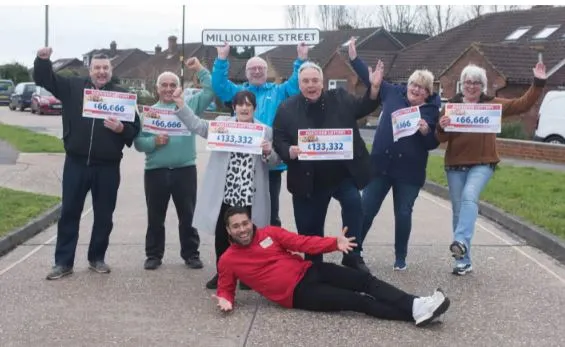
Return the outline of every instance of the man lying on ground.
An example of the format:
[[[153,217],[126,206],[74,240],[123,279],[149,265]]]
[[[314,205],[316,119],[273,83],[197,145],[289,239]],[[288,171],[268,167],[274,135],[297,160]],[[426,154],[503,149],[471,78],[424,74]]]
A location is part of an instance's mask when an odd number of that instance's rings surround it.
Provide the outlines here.
[[[337,311],[346,310],[360,312],[382,319],[397,320],[413,322],[418,326],[423,326],[435,320],[449,308],[450,301],[439,288],[429,297],[420,297],[409,294],[365,272],[329,263],[320,262],[314,263],[289,252],[297,252],[313,254],[337,251],[347,253],[355,247],[354,237],[345,238],[346,226],[342,235],[335,237],[301,236],[278,227],[270,226],[258,229],[250,220],[249,212],[244,207],[232,207],[226,211],[224,218],[231,245],[219,260],[219,275],[218,288],[215,297],[221,310],[227,312],[233,309],[236,284],[238,279],[268,299],[285,307],[316,311]]]

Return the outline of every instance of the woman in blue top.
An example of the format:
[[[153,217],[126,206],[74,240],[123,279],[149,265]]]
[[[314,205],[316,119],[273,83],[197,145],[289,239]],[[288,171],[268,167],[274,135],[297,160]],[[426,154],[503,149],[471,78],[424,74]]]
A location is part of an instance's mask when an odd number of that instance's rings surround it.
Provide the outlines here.
[[[434,75],[427,70],[416,70],[410,77],[406,86],[391,84],[383,81],[380,86],[379,96],[382,104],[382,111],[373,142],[371,157],[371,166],[372,180],[362,191],[362,202],[364,218],[361,238],[357,241],[361,251],[363,241],[388,192],[392,187],[394,203],[395,223],[395,257],[394,270],[406,270],[407,247],[412,225],[412,213],[414,203],[425,181],[428,152],[438,147],[439,143],[436,139],[434,133],[436,124],[438,120],[441,101],[439,97],[433,90]],[[392,112],[415,106],[419,107],[420,119],[418,123],[418,130],[410,136],[405,136],[394,142]],[[370,85],[367,65],[357,57],[354,40],[352,39],[349,46],[349,52],[350,62],[353,68],[365,85]]]

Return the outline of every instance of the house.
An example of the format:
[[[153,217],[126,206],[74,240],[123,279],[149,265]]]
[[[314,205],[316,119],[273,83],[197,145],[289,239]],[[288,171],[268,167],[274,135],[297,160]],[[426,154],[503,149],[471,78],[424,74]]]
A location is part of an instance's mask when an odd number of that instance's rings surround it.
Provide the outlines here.
[[[54,72],[60,73],[66,71],[71,74],[76,75],[86,76],[88,73],[88,68],[84,67],[83,62],[76,58],[62,58],[64,59],[59,59],[53,62],[52,65]]]
[[[368,28],[325,31],[320,31],[320,42],[316,45],[309,48],[309,59],[319,64],[323,69],[326,88],[335,88],[349,86],[352,90],[357,84],[357,79],[347,60],[340,52],[346,52],[351,37],[355,37],[358,52],[367,51],[374,55],[384,54],[395,57],[388,52],[397,52],[429,37],[421,34],[390,32],[380,27],[375,28]],[[260,55],[266,60],[275,80],[281,81],[287,79],[293,72],[293,61],[297,58],[296,46],[279,46]]]
[[[191,57],[197,57],[203,65],[211,71],[214,61],[217,56],[217,51],[215,47],[205,46],[198,42],[179,44],[176,36],[169,36],[167,49],[163,51],[160,46],[156,46],[154,55],[140,64],[132,67],[128,70],[124,72],[122,78],[130,80],[140,81],[147,90],[153,90],[158,76],[165,71],[170,71],[181,77],[181,68],[183,65],[181,58],[184,48],[184,61]],[[245,60],[241,60],[230,57],[230,80],[237,82],[242,82],[245,78]],[[184,87],[198,87],[198,81],[196,77],[192,72],[185,68]]]
[[[563,87],[565,78],[565,7],[535,6],[530,9],[486,14],[455,27],[438,35],[419,42],[400,51],[393,60],[390,68],[386,70],[385,79],[394,82],[404,82],[415,69],[425,68],[431,70],[436,79],[436,87],[443,98],[450,98],[460,90],[459,79],[462,69],[469,63],[473,63],[486,69],[488,81],[488,95],[512,98],[521,96],[531,83],[533,76],[532,70],[541,55],[549,75],[546,91]],[[536,106],[527,113],[517,118],[522,120],[527,134],[532,134],[535,128],[541,98]]]
[[[138,79],[130,79],[125,76],[125,72],[141,64],[149,59],[152,56],[146,52],[136,48],[128,49],[118,49],[115,41],[111,41],[109,49],[98,49],[92,50],[87,53],[83,54],[83,64],[87,69],[93,56],[97,54],[104,54],[109,57],[113,68],[113,76],[119,80],[122,85],[132,87],[142,87],[142,81]]]

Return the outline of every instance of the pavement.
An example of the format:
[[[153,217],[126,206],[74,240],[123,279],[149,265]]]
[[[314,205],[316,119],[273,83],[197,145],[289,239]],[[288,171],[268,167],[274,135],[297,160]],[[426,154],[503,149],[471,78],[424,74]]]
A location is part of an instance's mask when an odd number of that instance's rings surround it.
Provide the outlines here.
[[[186,268],[180,256],[177,227],[178,221],[171,204],[166,221],[167,239],[164,265],[156,271],[143,270],[146,215],[143,187],[143,155],[132,149],[127,149],[122,164],[122,180],[107,259],[113,272],[105,276],[88,271],[86,257],[93,216],[89,198],[84,209],[74,274],[59,281],[48,281],[44,279],[52,264],[56,231],[54,226],[39,234],[0,259],[0,346],[268,346],[452,346],[459,341],[481,346],[565,346],[565,268],[553,259],[483,218],[478,219],[473,249],[475,271],[463,278],[450,274],[452,263],[448,249],[451,238],[451,214],[449,202],[422,191],[414,206],[413,229],[409,247],[408,271],[393,272],[394,221],[391,196],[388,196],[367,237],[364,257],[375,275],[409,292],[427,296],[440,286],[452,300],[451,308],[440,323],[424,330],[407,323],[384,321],[353,312],[319,313],[285,309],[267,301],[254,292],[237,292],[235,311],[230,314],[220,313],[204,284],[215,273],[213,237],[201,229],[201,256],[205,266],[201,271]],[[281,218],[286,229],[295,230],[291,199],[283,184],[281,195]],[[341,226],[339,205],[332,200],[326,223],[327,235],[338,235]],[[203,140],[198,140],[199,182],[209,157]],[[58,165],[53,158],[37,159],[32,166],[46,166],[48,172]],[[35,179],[48,181],[44,186],[61,187],[53,176],[43,175]],[[325,255],[325,261],[340,262],[340,254]],[[29,114],[16,121],[40,123]],[[60,119],[55,119],[52,125],[37,125],[53,130]],[[0,112],[0,122],[8,119]]]

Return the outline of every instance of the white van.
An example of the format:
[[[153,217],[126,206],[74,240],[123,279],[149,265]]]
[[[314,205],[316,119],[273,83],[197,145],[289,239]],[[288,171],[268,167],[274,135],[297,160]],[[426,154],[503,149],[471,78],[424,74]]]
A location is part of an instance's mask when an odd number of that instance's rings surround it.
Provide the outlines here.
[[[534,137],[534,140],[543,142],[561,144],[565,144],[565,90],[555,90],[553,91],[549,91],[545,96],[539,110],[539,115]]]

